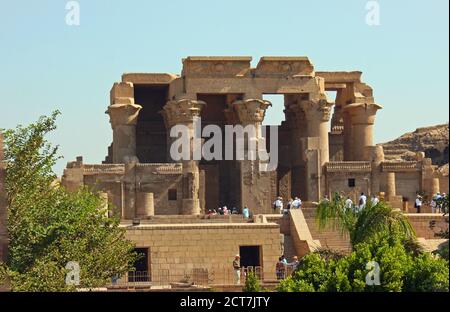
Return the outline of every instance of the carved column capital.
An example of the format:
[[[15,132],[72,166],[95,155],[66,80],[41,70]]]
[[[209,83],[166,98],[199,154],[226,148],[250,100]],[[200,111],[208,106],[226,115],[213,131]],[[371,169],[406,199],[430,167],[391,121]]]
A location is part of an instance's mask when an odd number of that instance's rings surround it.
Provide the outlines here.
[[[201,111],[205,105],[207,104],[203,101],[188,99],[181,99],[177,100],[172,100],[168,101],[161,112],[163,115],[167,128],[177,124],[183,124],[193,122],[195,117],[200,117]]]
[[[314,120],[316,121],[329,122],[331,115],[331,110],[334,104],[334,103],[323,100],[314,101],[308,100],[303,100],[298,103],[299,108],[303,110],[305,116],[308,121]]]
[[[372,103],[353,103],[345,106],[344,111],[348,113],[351,117],[352,124],[372,125],[374,124],[376,112],[380,109],[382,109],[382,106]]]
[[[235,101],[232,105],[238,116],[239,120],[242,124],[251,124],[260,123],[264,120],[266,109],[270,106],[272,106],[271,102],[265,100],[259,99],[247,99],[243,100]]]
[[[109,106],[106,112],[110,117],[110,122],[113,129],[117,126],[124,125],[136,125],[137,119],[139,113],[142,108],[142,106],[135,104],[130,103],[128,104],[114,104]]]

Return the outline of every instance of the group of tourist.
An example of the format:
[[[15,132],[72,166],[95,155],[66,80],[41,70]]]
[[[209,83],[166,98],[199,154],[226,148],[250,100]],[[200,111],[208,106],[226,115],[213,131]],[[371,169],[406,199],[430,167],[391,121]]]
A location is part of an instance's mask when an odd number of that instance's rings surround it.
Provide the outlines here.
[[[290,209],[300,209],[302,205],[302,200],[298,197],[293,198],[295,199],[290,198],[287,203],[286,207],[284,207],[283,199],[280,195],[273,203],[273,209],[274,213],[282,214],[286,214],[288,213]]]
[[[433,195],[429,203],[431,210],[432,213],[445,213],[445,209],[444,205],[445,203],[444,199],[447,197],[446,193],[442,193],[438,192],[434,195]],[[421,213],[421,210],[424,203],[424,201],[423,197],[419,194],[417,194],[416,197],[414,204],[414,208],[418,209],[417,210],[417,213]]]
[[[296,270],[299,264],[299,261],[297,256],[293,256],[291,262],[288,262],[285,256],[283,255],[282,255],[276,264],[276,275],[278,280],[284,279],[285,278]]]
[[[448,194],[444,193],[437,192],[432,198],[430,204],[430,205],[432,209],[432,213],[445,213],[445,206],[444,208],[445,201],[444,201]]]
[[[236,214],[240,214],[238,209],[235,207],[234,206],[231,210],[226,207],[228,206],[224,206],[216,209],[209,209],[207,214],[210,216],[213,215],[225,215]],[[242,210],[242,214],[246,220],[247,219],[250,218],[250,212],[248,207],[246,205]]]
[[[344,209],[350,209],[355,212],[361,212],[367,205],[367,197],[364,192],[361,192],[357,204],[354,204],[350,196],[347,196],[347,198],[344,203]],[[371,206],[375,206],[376,205],[380,202],[379,197],[374,194],[373,194],[370,199]]]

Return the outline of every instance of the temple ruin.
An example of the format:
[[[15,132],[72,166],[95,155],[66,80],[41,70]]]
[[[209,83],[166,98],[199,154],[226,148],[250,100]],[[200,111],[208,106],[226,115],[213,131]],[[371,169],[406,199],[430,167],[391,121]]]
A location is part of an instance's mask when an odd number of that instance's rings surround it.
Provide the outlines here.
[[[136,266],[136,272],[146,272],[143,281],[152,283],[177,281],[200,274],[216,284],[232,283],[232,261],[235,254],[241,254],[241,266],[259,268],[262,280],[275,280],[275,265],[282,252],[289,258],[295,255],[300,257],[320,246],[349,252],[349,240],[335,230],[318,231],[314,218],[317,202],[325,196],[338,192],[351,196],[356,203],[359,193],[374,194],[407,214],[420,239],[431,239],[435,236],[428,224],[445,227],[445,217],[424,209],[421,214],[414,213],[413,203],[417,192],[429,197],[438,191],[448,192],[447,177],[420,151],[410,161],[385,159],[382,146],[373,143],[373,130],[377,112],[383,107],[375,100],[372,88],[362,80],[362,72],[316,72],[308,57],[262,57],[255,68],[251,67],[251,57],[186,57],[180,75],[153,73],[123,73],[121,81],[113,84],[107,109],[113,133],[113,141],[102,164],[85,164],[81,156],[67,164],[60,184],[70,191],[87,186],[98,192],[110,209],[109,214],[119,217],[128,237],[145,256]],[[272,138],[261,131],[266,111],[272,104],[274,109],[284,111],[285,120],[277,127],[278,161],[276,170],[262,170],[266,161],[261,159],[227,160],[173,160],[169,151],[174,139],[169,135],[172,127],[181,124],[188,128],[191,142],[194,137],[194,120],[200,116],[203,126],[253,125],[257,131],[245,141],[255,143],[260,150],[270,150]],[[274,214],[272,203],[277,196],[286,199],[297,196],[303,200],[302,209],[294,209],[287,215]],[[210,216],[207,211],[224,205],[241,209],[246,205],[253,216],[248,221],[240,214]],[[4,229],[6,198],[2,190],[5,171],[0,148],[0,229]],[[284,106],[277,107],[263,98],[269,94],[284,95]],[[0,231],[0,243],[7,245],[6,231]],[[328,90],[336,94],[335,100],[327,96]]]
[[[439,175],[429,160],[420,152],[413,161],[385,161],[382,147],[373,143],[373,130],[377,111],[383,108],[375,100],[372,88],[361,80],[361,72],[317,72],[307,57],[262,57],[256,67],[251,68],[251,57],[186,57],[181,75],[144,73],[124,73],[121,82],[114,83],[110,95],[110,105],[107,109],[113,132],[113,141],[102,165],[85,165],[81,158],[68,164],[62,184],[71,190],[83,185],[90,185],[102,190],[123,219],[145,218],[155,215],[199,215],[210,209],[225,205],[241,208],[247,205],[255,215],[273,213],[271,204],[278,195],[286,200],[297,195],[304,201],[314,202],[337,191],[349,194],[356,200],[359,193],[381,194],[397,208],[412,207],[416,192],[435,193],[439,188]],[[242,124],[260,128],[270,103],[262,97],[266,94],[284,94],[284,107],[274,107],[285,112],[285,120],[278,128],[278,166],[276,171],[261,171],[257,160],[172,161],[169,151],[173,139],[169,135],[172,125],[183,124],[192,128],[194,117],[201,117],[202,127],[212,124],[220,126]],[[267,144],[257,132],[253,139],[260,144]],[[328,99],[326,91],[335,91],[336,99]]]

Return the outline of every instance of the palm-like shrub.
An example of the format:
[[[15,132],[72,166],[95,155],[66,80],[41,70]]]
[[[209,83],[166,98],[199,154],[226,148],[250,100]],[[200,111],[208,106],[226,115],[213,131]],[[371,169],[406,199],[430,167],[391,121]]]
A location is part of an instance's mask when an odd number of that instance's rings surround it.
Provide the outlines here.
[[[409,222],[402,212],[392,209],[389,205],[384,202],[380,202],[373,206],[370,201],[367,202],[366,207],[360,210],[354,207],[350,208],[346,208],[344,199],[340,194],[335,193],[331,201],[321,201],[317,207],[316,220],[319,226],[319,230],[328,227],[332,227],[336,229],[340,229],[343,235],[349,235],[351,245],[354,246],[371,238],[381,233],[401,233],[407,241],[415,238],[414,230]]]

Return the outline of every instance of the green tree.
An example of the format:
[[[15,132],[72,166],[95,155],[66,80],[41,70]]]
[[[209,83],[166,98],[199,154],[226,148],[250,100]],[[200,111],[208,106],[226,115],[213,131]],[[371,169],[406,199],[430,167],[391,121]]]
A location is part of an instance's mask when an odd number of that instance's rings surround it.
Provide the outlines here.
[[[281,292],[373,292],[379,291],[388,292],[414,291],[418,292],[443,291],[449,291],[448,266],[448,261],[440,258],[434,258],[430,253],[415,254],[404,247],[403,242],[403,237],[397,234],[393,236],[379,235],[355,246],[352,253],[343,257],[331,257],[321,251],[308,254],[301,260],[297,270],[293,276],[281,281],[277,289]],[[378,264],[380,285],[367,285],[366,277],[373,267],[367,267],[368,263],[373,261]]]
[[[49,117],[42,116],[36,123],[5,131],[5,158],[7,162],[6,189],[8,197],[8,228],[10,240],[9,258],[3,270],[9,277],[13,291],[67,291],[74,290],[75,286],[67,285],[65,280],[67,275],[66,264],[71,261],[78,262],[80,269],[80,287],[97,287],[106,285],[110,281],[112,276],[121,276],[130,269],[137,255],[133,252],[133,244],[125,239],[125,230],[119,227],[119,220],[115,218],[108,218],[106,209],[102,208],[101,200],[97,195],[84,188],[74,193],[69,193],[55,183],[56,176],[51,168],[58,159],[57,153],[58,147],[50,144],[45,137],[50,132],[56,129],[56,118],[60,112],[55,112]]]

